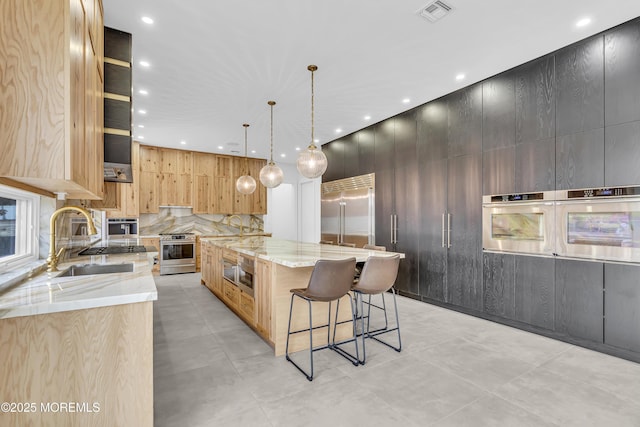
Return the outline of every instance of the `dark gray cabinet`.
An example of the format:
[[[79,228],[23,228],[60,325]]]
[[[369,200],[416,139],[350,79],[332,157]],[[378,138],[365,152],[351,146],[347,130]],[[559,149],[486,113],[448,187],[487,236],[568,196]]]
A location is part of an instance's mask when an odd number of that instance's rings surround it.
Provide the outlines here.
[[[605,181],[604,174],[605,153],[604,148],[604,128],[596,129],[557,137],[556,146],[556,189],[570,189],[596,187],[603,186]]]
[[[555,303],[556,317],[555,327],[556,331],[569,336],[603,343],[603,263],[572,260],[557,259],[556,264],[555,278],[556,288],[556,299]]]
[[[343,143],[344,163],[343,177],[348,177],[360,175],[360,160],[358,142],[358,135],[354,133],[347,136],[341,139]]]
[[[322,177],[322,182],[332,181],[338,179],[344,178],[344,142],[341,140],[336,140],[328,144],[322,146],[323,153],[326,155],[328,163],[327,169]]]
[[[605,185],[610,186],[636,184],[640,183],[640,140],[640,121],[633,122],[610,126],[605,128],[605,133],[604,156],[605,160],[604,171],[604,181]]]
[[[375,166],[375,135],[372,128],[367,128],[357,132],[358,151],[359,163],[358,161],[359,171],[354,175],[360,175],[374,172]]]
[[[515,145],[515,129],[516,125],[515,114],[515,82],[513,73],[505,73],[487,80],[482,83],[482,116],[483,120],[482,131],[482,149],[485,151],[508,147]]]
[[[515,73],[515,86],[516,144],[549,139],[555,136],[555,108],[554,85],[554,56],[547,56],[519,67]]]
[[[379,123],[374,126],[375,184],[375,220],[376,244],[384,246],[389,249],[393,249],[392,242],[392,225],[393,221],[392,217],[395,213],[395,150],[394,143],[395,119],[391,118]]]
[[[395,221],[395,241],[394,250],[405,254],[405,258],[400,264],[397,283],[403,291],[419,296],[419,237],[416,232],[420,225],[420,213],[419,204],[420,188],[415,184],[419,181],[417,150],[417,133],[416,112],[412,110],[395,117],[394,132],[394,155],[395,163],[394,167],[395,203],[394,207]]]
[[[483,311],[489,314],[509,319],[515,319],[515,255],[498,253],[483,253]]]
[[[604,103],[605,117],[605,125],[608,126],[640,120],[640,18],[608,31],[604,35],[604,71],[605,99]]]
[[[549,330],[554,330],[555,322],[555,259],[527,256],[515,256],[515,320]]]
[[[640,273],[640,266],[616,264],[605,264],[604,269],[605,298],[604,311],[605,322],[604,343],[623,349],[640,353],[640,285],[639,281]]]
[[[566,48],[556,54],[556,136],[572,134],[604,127],[604,75],[603,36],[600,35]]]
[[[447,209],[448,150],[447,145],[448,115],[446,101],[441,99],[432,102],[425,105],[417,111],[417,129],[418,133],[417,152],[419,167],[419,178],[420,228],[418,232],[419,238],[419,269],[420,295],[424,298],[445,302],[447,293],[447,261],[448,249],[446,248],[443,219]]]

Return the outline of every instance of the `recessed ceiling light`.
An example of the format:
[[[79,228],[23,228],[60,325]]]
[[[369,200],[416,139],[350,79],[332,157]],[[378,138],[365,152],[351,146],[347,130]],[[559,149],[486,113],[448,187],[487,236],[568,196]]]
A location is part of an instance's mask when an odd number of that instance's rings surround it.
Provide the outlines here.
[[[410,99],[409,98],[405,98],[401,101],[405,104],[406,104],[410,102]]]
[[[144,136],[138,136],[138,139],[144,139]]]
[[[148,91],[144,89],[140,89],[139,92],[139,94],[146,95],[148,95]]]
[[[218,146],[218,149],[222,149],[225,147],[222,146]]]
[[[181,141],[180,142],[181,145],[186,145],[186,141],[183,140]]]
[[[283,152],[280,156],[283,158],[287,157],[286,156],[285,152],[284,154]]]
[[[364,115],[364,120],[367,121],[369,121],[371,118],[371,116],[367,115],[365,117]]]
[[[152,18],[145,16],[144,15],[141,19],[144,23],[149,24],[153,24],[154,20]]]
[[[300,151],[300,147],[296,147],[295,149],[296,151]]]
[[[340,128],[338,128],[334,131],[337,133],[341,133],[342,131],[342,129]]]
[[[455,78],[456,78],[456,80],[460,81],[464,79],[465,79],[465,74],[459,73],[461,74],[457,74]]]
[[[145,110],[138,110],[139,114],[145,115],[146,113],[147,115],[147,111]]]
[[[140,61],[139,64],[144,67],[149,67],[150,65],[151,64],[147,61]]]
[[[318,143],[321,141],[318,139],[314,139],[314,143]]]
[[[579,27],[583,27],[589,24],[590,24],[591,20],[590,18],[583,18],[576,22],[576,26]]]
[[[145,126],[141,124],[139,124],[138,127],[140,128],[144,128]]]
[[[256,150],[251,150],[251,153],[254,154],[256,153]]]

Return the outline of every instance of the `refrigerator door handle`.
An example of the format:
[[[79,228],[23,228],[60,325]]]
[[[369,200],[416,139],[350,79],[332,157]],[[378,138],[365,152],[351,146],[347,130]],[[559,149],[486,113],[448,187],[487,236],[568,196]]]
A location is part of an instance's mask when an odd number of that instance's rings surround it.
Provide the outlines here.
[[[447,213],[447,248],[451,248],[451,214],[449,213]]]
[[[341,202],[339,212],[339,227],[338,244],[340,244],[344,243],[344,236],[345,224],[344,226],[345,218],[345,207]]]
[[[445,246],[445,213],[443,212],[442,216],[441,235],[441,247],[444,248]]]

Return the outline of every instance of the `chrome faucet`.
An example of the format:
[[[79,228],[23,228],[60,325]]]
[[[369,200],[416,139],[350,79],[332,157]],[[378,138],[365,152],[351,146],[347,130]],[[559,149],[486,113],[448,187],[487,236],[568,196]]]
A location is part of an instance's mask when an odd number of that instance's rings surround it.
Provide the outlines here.
[[[227,217],[227,225],[231,227],[235,226],[234,225],[232,220],[236,218],[239,222],[239,223],[238,227],[240,231],[239,235],[240,235],[241,238],[243,235],[243,228],[244,230],[243,222],[241,217],[237,215],[231,215]]]
[[[52,272],[57,271],[57,266],[59,259],[64,251],[64,246],[58,253],[56,250],[56,220],[61,213],[71,211],[75,211],[81,213],[86,218],[89,229],[89,235],[93,235],[98,234],[90,214],[87,210],[74,206],[65,206],[55,211],[50,218],[50,247],[48,257],[46,261],[48,266],[47,271]]]

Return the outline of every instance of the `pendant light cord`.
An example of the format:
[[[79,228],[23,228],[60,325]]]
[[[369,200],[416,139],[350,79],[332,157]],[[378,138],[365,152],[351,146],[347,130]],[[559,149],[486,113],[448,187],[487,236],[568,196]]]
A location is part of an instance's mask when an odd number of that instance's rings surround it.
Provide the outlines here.
[[[270,122],[271,120],[270,135],[270,164],[273,164],[273,113],[273,106],[277,103],[274,101],[268,101],[269,106],[270,104],[271,110],[271,115]]]
[[[315,125],[314,120],[314,99],[315,95],[314,90],[314,72],[319,68],[315,65],[309,65],[307,70],[311,71],[311,142],[309,148],[311,151],[317,148],[314,141],[314,129]]]
[[[250,125],[245,123],[243,125],[245,129],[245,147],[244,166],[244,171],[246,175],[249,175],[248,170],[248,160],[247,155],[248,151],[247,146],[247,131],[249,126]]]

